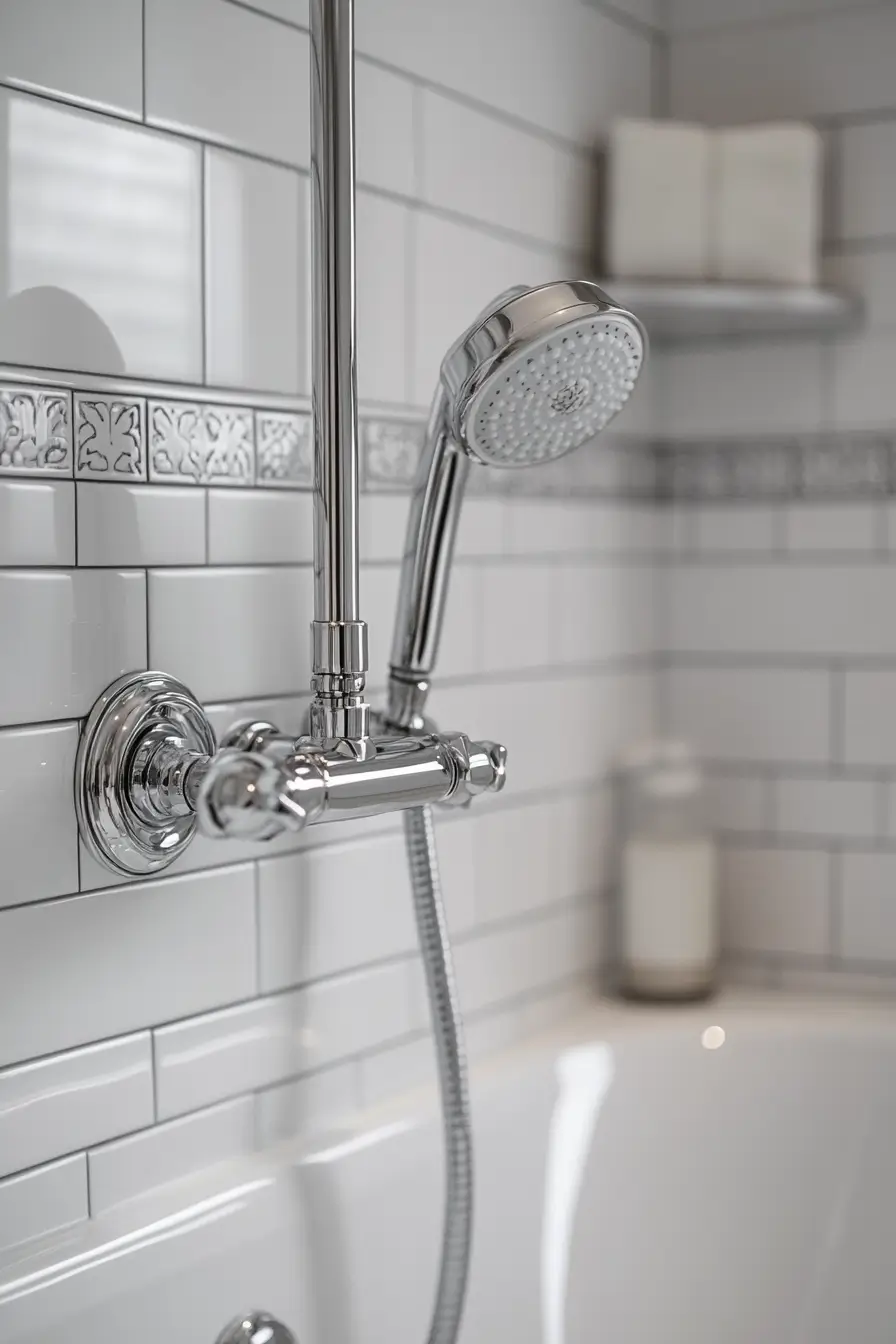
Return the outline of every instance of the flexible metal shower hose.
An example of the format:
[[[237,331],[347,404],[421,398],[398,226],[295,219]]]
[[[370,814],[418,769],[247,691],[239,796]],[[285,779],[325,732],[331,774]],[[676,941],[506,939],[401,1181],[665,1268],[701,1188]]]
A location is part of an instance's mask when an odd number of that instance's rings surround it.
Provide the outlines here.
[[[446,1192],[440,1273],[427,1344],[455,1344],[459,1332],[467,1284],[471,1244],[473,1196],[472,1134],[465,1052],[442,898],[431,808],[425,807],[404,811],[404,828],[420,949],[426,977],[438,1067],[445,1143]]]

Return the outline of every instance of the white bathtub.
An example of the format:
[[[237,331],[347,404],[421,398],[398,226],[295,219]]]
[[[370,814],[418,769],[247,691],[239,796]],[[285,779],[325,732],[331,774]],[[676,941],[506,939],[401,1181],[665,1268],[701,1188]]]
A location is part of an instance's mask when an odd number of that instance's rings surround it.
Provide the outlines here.
[[[474,1072],[478,1170],[476,1244],[463,1344],[891,1344],[896,1338],[896,1007],[738,996],[697,1008],[661,1011],[597,1005],[531,1045],[488,1060]],[[423,1344],[434,1281],[441,1209],[440,1136],[431,1096],[420,1093],[309,1150],[281,1149],[136,1201],[60,1240],[32,1245],[0,1265],[0,1342],[14,1344],[211,1344],[230,1316],[253,1306],[270,1309],[294,1329],[301,1344]]]

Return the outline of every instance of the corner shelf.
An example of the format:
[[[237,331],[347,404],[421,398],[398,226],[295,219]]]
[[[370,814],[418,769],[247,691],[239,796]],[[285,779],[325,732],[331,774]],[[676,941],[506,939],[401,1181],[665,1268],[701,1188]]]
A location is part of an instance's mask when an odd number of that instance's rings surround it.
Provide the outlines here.
[[[615,300],[642,319],[652,340],[662,344],[751,335],[823,335],[856,329],[862,317],[862,304],[858,298],[827,288],[710,282],[684,282],[618,279],[599,280]]]

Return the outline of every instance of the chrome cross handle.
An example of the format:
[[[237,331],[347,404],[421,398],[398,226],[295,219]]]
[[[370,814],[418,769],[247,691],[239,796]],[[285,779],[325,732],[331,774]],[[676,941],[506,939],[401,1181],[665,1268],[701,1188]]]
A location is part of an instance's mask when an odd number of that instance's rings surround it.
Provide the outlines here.
[[[259,1311],[246,1314],[233,1320],[219,1335],[216,1344],[297,1344],[295,1337],[290,1330],[266,1312]]]
[[[501,790],[505,781],[506,750],[496,743],[472,741],[461,733],[425,732],[326,742],[284,736],[271,723],[240,724],[226,736],[220,750],[202,706],[181,683],[166,674],[152,672],[127,675],[111,685],[90,712],[80,741],[76,769],[76,805],[82,838],[96,859],[120,874],[143,875],[162,870],[184,851],[197,831],[212,838],[262,841],[324,821],[361,817],[433,803],[464,806],[481,792]]]

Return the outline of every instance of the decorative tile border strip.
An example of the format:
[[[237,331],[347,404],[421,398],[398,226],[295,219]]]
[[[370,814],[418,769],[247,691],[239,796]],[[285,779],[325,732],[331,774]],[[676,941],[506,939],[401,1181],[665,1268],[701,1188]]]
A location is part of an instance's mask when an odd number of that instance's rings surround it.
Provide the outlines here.
[[[726,503],[866,500],[896,496],[896,432],[857,431],[782,437],[659,442],[656,446],[658,465],[658,497],[665,501],[720,502]]]
[[[306,402],[281,397],[241,399],[209,389],[160,387],[109,379],[103,391],[97,378],[73,379],[60,386],[26,377],[12,378],[0,370],[0,476],[34,476],[88,480],[311,489],[313,482],[312,420]],[[865,431],[791,436],[673,440],[608,434],[597,444],[536,470],[502,471],[473,467],[470,492],[485,497],[584,498],[738,503],[808,500],[863,500],[896,496],[896,429],[892,432]],[[423,417],[361,415],[362,488],[376,492],[406,492],[413,487],[426,427]]]

